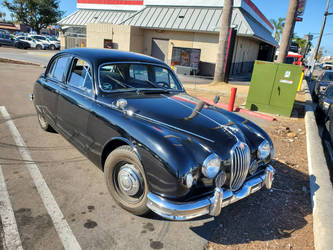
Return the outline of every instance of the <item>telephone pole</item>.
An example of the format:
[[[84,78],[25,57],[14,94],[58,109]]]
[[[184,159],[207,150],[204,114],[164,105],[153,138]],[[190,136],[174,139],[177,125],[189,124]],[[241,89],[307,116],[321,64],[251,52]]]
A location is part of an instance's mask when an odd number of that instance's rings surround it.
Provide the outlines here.
[[[329,13],[328,11],[330,2],[330,0],[327,0],[326,9],[324,15],[323,21],[320,33],[317,45],[315,49],[314,58],[315,60],[317,57],[317,56],[320,46],[322,37],[326,23],[326,19],[328,15],[332,15],[333,13]]]
[[[279,54],[276,62],[280,63],[284,63],[285,59],[287,55],[290,42],[296,20],[296,15],[298,4],[298,0],[289,0],[289,4],[288,11],[284,28],[283,27],[282,39],[281,44],[279,50]]]

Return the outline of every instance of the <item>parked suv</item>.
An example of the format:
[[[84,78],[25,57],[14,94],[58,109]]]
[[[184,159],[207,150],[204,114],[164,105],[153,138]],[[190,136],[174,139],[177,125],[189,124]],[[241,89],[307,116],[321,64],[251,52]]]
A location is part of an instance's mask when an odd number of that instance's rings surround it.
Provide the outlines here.
[[[49,43],[47,39],[43,36],[37,35],[30,35],[30,37],[38,41],[39,42],[40,42],[44,45],[45,49],[49,49],[51,44]]]
[[[41,42],[31,37],[27,36],[17,36],[16,39],[23,41],[24,41],[30,44],[31,48],[35,48],[40,50],[42,49],[46,49],[46,46]]]
[[[5,45],[9,46],[13,46],[13,38],[8,34],[1,32],[0,33],[0,46]]]
[[[54,39],[51,39],[47,37],[40,35],[33,35],[30,37],[34,37],[33,38],[38,40],[44,43],[48,44],[49,48],[52,50],[59,49],[60,47],[60,42]]]

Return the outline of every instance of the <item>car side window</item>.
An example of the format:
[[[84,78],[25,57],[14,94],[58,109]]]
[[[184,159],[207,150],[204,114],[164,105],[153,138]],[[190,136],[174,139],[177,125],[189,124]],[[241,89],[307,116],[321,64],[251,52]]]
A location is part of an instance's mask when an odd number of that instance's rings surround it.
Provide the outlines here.
[[[174,80],[172,75],[171,75],[167,69],[160,67],[153,67],[154,71],[153,69],[155,79],[155,83],[162,83],[168,85],[168,88],[177,89],[177,86]]]
[[[89,65],[86,61],[76,58],[73,61],[73,62],[69,78],[68,84],[77,88],[83,89],[84,90],[88,93],[92,91],[93,87],[91,69]]]
[[[71,59],[69,56],[63,56],[54,60],[51,66],[47,75],[50,78],[60,81],[64,81],[66,76],[66,74],[68,67],[69,63]]]

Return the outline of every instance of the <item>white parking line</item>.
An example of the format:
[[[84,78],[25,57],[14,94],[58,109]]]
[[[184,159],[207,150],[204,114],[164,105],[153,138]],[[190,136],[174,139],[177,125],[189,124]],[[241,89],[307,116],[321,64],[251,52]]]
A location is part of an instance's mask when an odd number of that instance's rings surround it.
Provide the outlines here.
[[[4,249],[23,250],[21,241],[17,226],[16,221],[12,207],[9,197],[1,165],[0,166],[0,215],[4,232],[4,239],[3,246],[4,244]]]
[[[44,205],[50,216],[61,241],[65,249],[71,250],[82,249],[68,224],[63,215],[58,205],[42,175],[37,165],[33,163],[33,161],[29,151],[26,148],[24,141],[11,118],[9,114],[4,106],[0,106],[0,111],[7,124],[15,142],[18,147],[19,152],[23,160],[29,161],[29,164],[26,164],[26,166],[43,201]]]

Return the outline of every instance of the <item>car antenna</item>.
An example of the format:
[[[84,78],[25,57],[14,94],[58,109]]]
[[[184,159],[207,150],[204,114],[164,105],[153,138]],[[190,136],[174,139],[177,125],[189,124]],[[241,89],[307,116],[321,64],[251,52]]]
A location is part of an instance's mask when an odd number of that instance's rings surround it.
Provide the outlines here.
[[[189,120],[195,118],[199,113],[201,111],[205,104],[204,102],[200,100],[196,105],[196,106],[193,110],[190,116],[186,117],[185,120]]]

